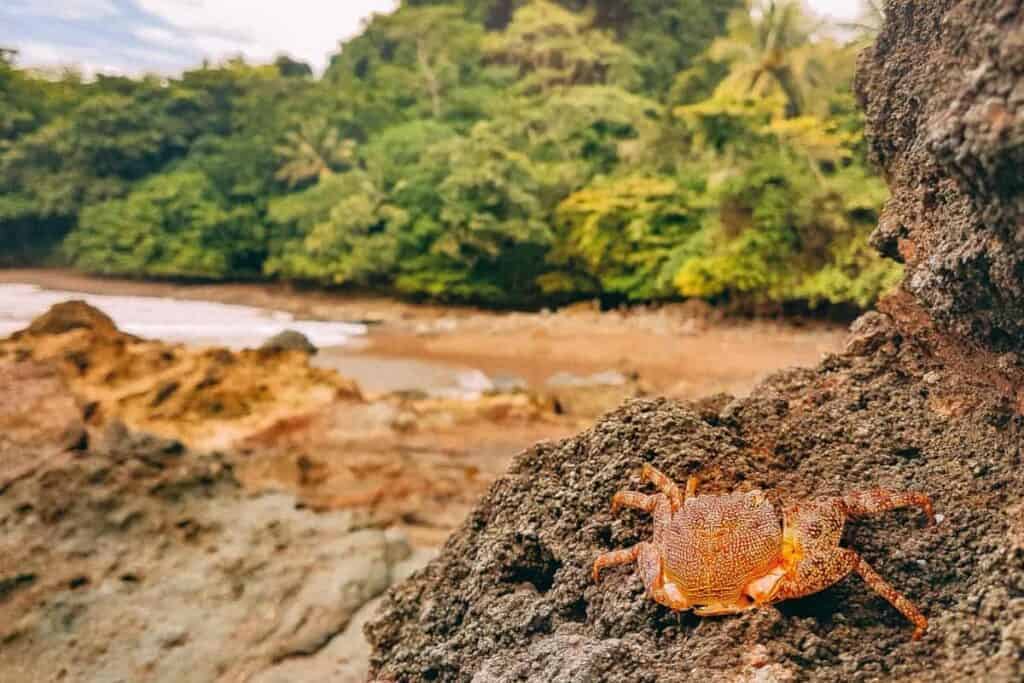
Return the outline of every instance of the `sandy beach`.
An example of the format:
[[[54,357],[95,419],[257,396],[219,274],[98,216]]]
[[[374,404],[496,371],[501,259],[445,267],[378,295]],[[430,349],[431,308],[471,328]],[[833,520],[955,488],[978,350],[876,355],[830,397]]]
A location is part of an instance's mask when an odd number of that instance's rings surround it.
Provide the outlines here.
[[[347,294],[257,283],[186,284],[102,278],[54,269],[0,269],[0,282],[29,284],[50,290],[139,297],[158,297],[248,306],[287,313],[299,319],[367,324],[367,336],[343,348],[324,348],[315,362],[352,376],[369,392],[456,386],[477,371],[498,382],[516,382],[537,388],[565,374],[582,377],[612,371],[641,381],[650,392],[681,398],[691,398],[721,392],[744,396],[763,376],[782,367],[815,364],[824,354],[839,350],[846,331],[842,325],[803,319],[779,321],[722,318],[709,308],[693,302],[601,312],[586,302],[553,312],[499,312],[470,307],[412,303],[379,296]]]

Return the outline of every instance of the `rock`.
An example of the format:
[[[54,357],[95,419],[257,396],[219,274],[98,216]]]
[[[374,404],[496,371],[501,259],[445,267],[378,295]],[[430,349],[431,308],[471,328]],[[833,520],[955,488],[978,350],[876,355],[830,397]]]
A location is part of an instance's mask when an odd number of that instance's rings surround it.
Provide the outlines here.
[[[73,300],[56,304],[48,311],[33,321],[25,332],[30,335],[56,335],[79,329],[86,329],[98,334],[109,335],[117,332],[116,326],[111,318],[98,309],[81,300]]]
[[[290,415],[307,412],[338,401],[363,402],[358,386],[327,369],[312,367],[307,353],[258,350],[233,351],[222,348],[200,349],[138,338],[118,331],[107,315],[79,301],[57,304],[22,331],[0,341],[0,359],[22,359],[52,365],[88,408],[88,425],[99,427],[117,418],[130,428],[182,440],[197,448],[224,448]]]
[[[1020,3],[985,0],[942,1],[927,3],[888,2],[885,26],[874,45],[862,54],[855,87],[867,117],[867,136],[874,161],[883,167],[892,195],[871,241],[885,254],[907,262],[906,287],[944,330],[998,352],[1024,350],[1024,239],[1019,232],[1024,222],[1024,181],[1019,171],[1024,164],[1024,103],[1014,96],[1022,84],[1022,36]]]
[[[715,422],[671,401],[632,401],[574,439],[538,445],[517,458],[508,474],[497,482],[434,563],[385,597],[380,617],[366,627],[374,648],[373,674],[384,679],[500,680],[499,671],[511,671],[530,680],[643,680],[725,679],[742,667],[746,642],[765,644],[780,671],[813,670],[815,680],[847,681],[871,662],[884,662],[884,670],[917,679],[960,680],[982,677],[991,668],[1007,673],[1006,681],[1024,672],[1017,657],[994,658],[1002,633],[1019,618],[1004,612],[980,618],[968,602],[964,585],[1006,590],[1024,573],[1024,557],[1003,550],[1012,507],[1024,500],[1024,474],[1005,454],[1020,448],[1019,434],[993,431],[984,415],[1000,402],[994,398],[961,421],[951,422],[929,411],[920,380],[906,382],[907,363],[892,364],[887,355],[833,359],[831,368],[780,373],[747,399],[734,400]],[[836,495],[853,488],[884,487],[930,491],[945,519],[941,527],[924,529],[914,514],[892,514],[874,522],[853,525],[849,541],[894,585],[918,603],[933,622],[923,642],[911,643],[908,623],[855,578],[819,595],[736,617],[701,620],[691,615],[677,616],[647,598],[632,567],[612,571],[597,585],[590,579],[590,563],[602,552],[631,545],[650,536],[650,518],[629,512],[612,516],[607,503],[616,490],[641,487],[636,475],[644,461],[654,463],[679,480],[696,473],[708,493],[760,486],[788,498]],[[962,472],[965,458],[984,466],[985,504],[979,505],[971,474],[950,488],[950,472]],[[921,451],[911,467],[893,470],[893,445],[911,439]],[[960,624],[969,625],[971,640],[949,651],[943,644]],[[850,411],[851,398],[865,393],[876,398],[860,410]],[[808,651],[799,644],[812,635],[828,645]],[[857,442],[850,435],[867,426],[868,439]],[[846,662],[834,659],[836,650],[850,655]]]
[[[298,681],[305,683],[365,683],[368,674],[370,647],[363,633],[364,625],[376,614],[382,598],[378,597],[366,603],[352,616],[344,630],[332,638],[324,647],[307,656],[289,658],[251,678],[249,683],[292,683]],[[437,552],[430,550],[420,549],[410,553],[407,558],[392,566],[389,577],[392,583],[397,583],[425,565]]]
[[[514,393],[526,391],[529,386],[525,379],[516,376],[508,375],[496,375],[491,378],[492,386],[492,391],[496,393]]]
[[[393,580],[408,573],[411,551],[403,537],[382,530],[363,528],[352,513],[315,514],[299,507],[291,495],[273,494],[251,497],[243,493],[225,457],[188,452],[179,442],[133,433],[115,422],[88,451],[43,459],[35,469],[0,488],[0,643],[0,668],[10,680],[171,681],[249,680],[257,674],[314,657],[336,639]],[[52,382],[24,370],[24,387]],[[62,439],[52,430],[38,448],[58,447]],[[60,394],[50,403],[60,406]]]
[[[638,384],[617,371],[611,370],[583,376],[568,372],[560,372],[553,375],[546,381],[542,395],[552,402],[556,412],[563,415],[582,417],[596,417],[620,405],[624,400],[640,395],[642,392]]]
[[[891,341],[896,333],[892,320],[884,314],[871,311],[860,317],[851,325],[846,344],[847,353],[858,355],[867,355],[873,353],[884,344]]]
[[[581,376],[568,372],[559,372],[551,376],[545,383],[548,388],[576,387],[611,386],[621,386],[627,384],[629,380],[621,372],[610,370],[586,376]]]
[[[69,390],[62,376],[51,366],[39,363],[0,361],[0,493],[12,482],[30,475],[51,459],[87,445],[88,439],[82,419],[82,407]]]
[[[449,317],[444,317],[433,321],[417,323],[414,328],[414,333],[421,336],[430,336],[453,332],[458,329],[458,322],[455,318]]]
[[[490,378],[482,371],[474,369],[474,370],[463,371],[458,373],[456,378],[457,390],[458,393],[472,396],[478,396],[483,393],[494,390],[494,384]]]
[[[293,330],[285,330],[266,340],[260,347],[262,350],[275,351],[282,351],[295,350],[300,351],[309,355],[315,355],[318,351],[317,347],[303,333]]]

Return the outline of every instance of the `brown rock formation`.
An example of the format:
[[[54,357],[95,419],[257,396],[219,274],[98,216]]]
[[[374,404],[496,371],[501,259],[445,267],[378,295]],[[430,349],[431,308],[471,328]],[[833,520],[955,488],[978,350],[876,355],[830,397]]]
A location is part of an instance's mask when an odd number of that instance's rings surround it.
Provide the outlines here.
[[[355,513],[313,514],[287,494],[246,495],[235,478],[230,461],[219,454],[195,454],[177,441],[135,434],[114,421],[87,446],[82,440],[76,402],[54,370],[29,362],[0,365],[0,388],[19,405],[0,407],[0,539],[0,681],[197,681],[296,680],[290,672],[302,671],[301,681],[358,682],[366,678],[362,637],[348,626],[365,618],[366,604],[420,560],[400,536],[366,526]]]
[[[83,302],[65,302],[55,306],[26,329],[0,342],[0,358],[25,359],[54,364],[87,407],[88,423],[99,426],[114,418],[135,429],[185,441],[195,448],[222,448],[281,419],[339,401],[361,402],[359,387],[332,372],[311,367],[307,353],[299,350],[262,349],[233,352],[226,349],[192,349],[182,345],[142,339],[120,332],[107,315]]]
[[[308,351],[276,348],[253,350],[202,349],[134,337],[118,330],[108,316],[81,301],[56,305],[25,329],[0,342],[0,389],[18,385],[19,390],[0,391],[0,452],[0,489],[6,480],[30,474],[52,455],[112,422],[182,442],[195,449],[224,449],[242,486],[250,492],[288,491],[316,510],[357,509],[369,515],[363,520],[376,526],[401,525],[418,545],[437,546],[456,526],[524,443],[571,434],[582,420],[555,415],[548,400],[522,393],[491,395],[470,401],[395,394],[366,400],[356,385],[332,371],[311,366]],[[65,435],[53,450],[30,445],[44,431]]]

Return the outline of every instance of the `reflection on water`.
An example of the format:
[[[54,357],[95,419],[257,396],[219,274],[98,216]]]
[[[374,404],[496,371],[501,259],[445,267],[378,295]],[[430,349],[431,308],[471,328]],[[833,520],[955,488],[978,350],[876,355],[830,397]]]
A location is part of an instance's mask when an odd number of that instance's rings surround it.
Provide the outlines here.
[[[83,300],[108,314],[121,330],[142,337],[197,344],[226,346],[236,348],[257,346],[270,337],[288,328],[304,333],[317,347],[345,346],[355,337],[367,333],[364,325],[350,323],[298,320],[288,313],[232,304],[158,297],[97,295],[66,291],[46,290],[28,284],[0,284],[0,338],[24,327],[54,304],[73,299]]]

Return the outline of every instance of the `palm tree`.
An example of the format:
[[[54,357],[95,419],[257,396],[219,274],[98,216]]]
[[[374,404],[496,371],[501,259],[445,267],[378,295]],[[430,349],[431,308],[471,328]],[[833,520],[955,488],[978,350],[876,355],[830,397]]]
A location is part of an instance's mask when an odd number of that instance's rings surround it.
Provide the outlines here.
[[[285,142],[273,148],[283,162],[276,174],[277,178],[293,186],[315,178],[319,180],[349,165],[354,155],[354,141],[347,139],[341,139],[337,129],[330,125],[323,118],[314,118],[302,122],[297,129],[287,132],[284,137]]]
[[[786,100],[786,117],[802,116],[806,109],[806,91],[820,81],[824,69],[816,58],[812,39],[818,27],[811,23],[797,0],[756,0],[744,11],[736,11],[730,19],[728,33],[714,42],[709,49],[709,55],[713,60],[730,64],[730,72],[719,88],[744,95],[767,96],[780,91]]]

